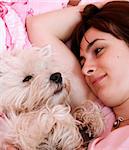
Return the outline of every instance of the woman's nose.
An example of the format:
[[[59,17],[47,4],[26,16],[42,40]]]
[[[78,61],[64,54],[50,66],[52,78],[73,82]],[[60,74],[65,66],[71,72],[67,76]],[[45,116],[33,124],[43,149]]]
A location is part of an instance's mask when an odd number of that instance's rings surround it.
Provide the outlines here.
[[[96,66],[92,64],[85,64],[82,69],[83,74],[87,76],[90,76],[94,74],[96,70]]]

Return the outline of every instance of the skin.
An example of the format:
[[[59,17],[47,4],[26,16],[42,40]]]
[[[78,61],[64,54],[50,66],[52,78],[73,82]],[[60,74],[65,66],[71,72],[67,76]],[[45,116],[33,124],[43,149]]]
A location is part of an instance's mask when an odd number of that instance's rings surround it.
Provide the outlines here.
[[[69,0],[68,5],[70,6],[74,6],[78,5],[81,0]]]
[[[88,84],[92,90],[95,94],[97,96],[102,100],[104,104],[110,107],[112,107],[116,115],[116,117],[121,115],[122,114],[124,118],[128,118],[126,117],[129,116],[129,112],[128,108],[129,104],[129,66],[129,48],[127,44],[122,40],[120,40],[111,35],[112,34],[102,32],[94,28],[90,28],[85,34],[82,40],[80,48],[82,71]]]

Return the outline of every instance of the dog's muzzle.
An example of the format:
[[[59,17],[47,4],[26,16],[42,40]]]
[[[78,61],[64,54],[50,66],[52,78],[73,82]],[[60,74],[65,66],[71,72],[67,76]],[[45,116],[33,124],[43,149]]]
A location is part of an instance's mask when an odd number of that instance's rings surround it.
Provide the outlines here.
[[[51,81],[57,85],[57,88],[54,92],[54,94],[57,94],[61,92],[63,88],[63,81],[62,83],[63,79],[62,76],[60,72],[56,72],[52,74],[51,73],[50,80]]]

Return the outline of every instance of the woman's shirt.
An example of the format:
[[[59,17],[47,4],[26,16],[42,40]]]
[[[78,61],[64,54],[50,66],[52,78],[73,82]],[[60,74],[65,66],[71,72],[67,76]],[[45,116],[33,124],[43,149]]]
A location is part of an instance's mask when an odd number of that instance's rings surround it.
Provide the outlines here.
[[[112,131],[111,132],[113,124],[115,120],[114,116],[111,110],[106,107],[103,109],[103,113],[105,114],[105,119],[106,123],[105,121],[106,127],[105,132],[99,137],[92,141],[89,145],[88,150],[129,150],[129,125],[116,129]]]

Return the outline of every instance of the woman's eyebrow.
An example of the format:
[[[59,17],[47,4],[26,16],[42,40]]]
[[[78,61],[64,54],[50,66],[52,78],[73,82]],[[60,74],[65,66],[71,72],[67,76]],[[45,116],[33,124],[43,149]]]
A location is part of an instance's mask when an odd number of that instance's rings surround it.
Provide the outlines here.
[[[106,40],[104,39],[96,39],[92,41],[93,42],[88,43],[87,50],[89,50],[94,44],[96,42],[99,40]]]

